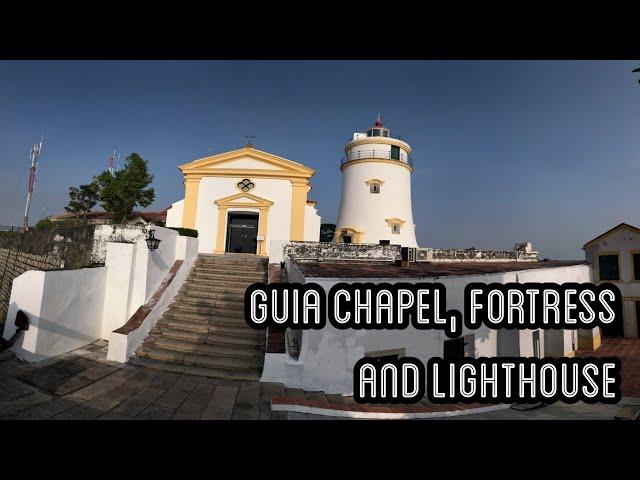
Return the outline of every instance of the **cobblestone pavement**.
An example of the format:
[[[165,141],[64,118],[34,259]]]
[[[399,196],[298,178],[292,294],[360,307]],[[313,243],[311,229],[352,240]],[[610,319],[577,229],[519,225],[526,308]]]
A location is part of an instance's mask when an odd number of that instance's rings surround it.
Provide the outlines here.
[[[235,419],[262,420],[287,419],[287,413],[270,412],[271,397],[284,395],[282,385],[256,382],[235,382],[159,371],[113,362],[106,360],[107,341],[100,341],[75,351],[37,364],[29,364],[13,359],[0,362],[0,419],[116,419],[120,420],[141,419]]]
[[[22,363],[16,359],[0,361],[0,419],[115,419],[119,420],[142,419],[212,419],[272,420],[295,419],[335,419],[330,417],[289,412],[271,412],[270,399],[285,395],[285,389],[279,384],[252,382],[236,382],[153,370],[106,360],[107,342],[99,341],[75,351],[37,364]],[[620,405],[589,405],[578,403],[574,405],[556,404],[524,412],[510,409],[481,414],[471,414],[452,418],[457,420],[468,419],[612,419],[620,412]],[[640,406],[640,399],[627,397],[625,403]]]

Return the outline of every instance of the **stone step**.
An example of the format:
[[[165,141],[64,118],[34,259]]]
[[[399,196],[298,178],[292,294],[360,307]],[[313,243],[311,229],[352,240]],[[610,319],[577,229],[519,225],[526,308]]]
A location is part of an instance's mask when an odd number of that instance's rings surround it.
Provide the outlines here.
[[[267,269],[261,267],[257,268],[247,268],[237,267],[233,265],[226,266],[212,265],[195,265],[191,270],[191,272],[205,275],[218,274],[232,274],[240,276],[263,276],[268,273]]]
[[[227,272],[205,273],[192,271],[189,275],[187,281],[198,281],[202,282],[206,281],[210,282],[213,281],[217,281],[226,283],[230,282],[234,284],[240,284],[263,283],[267,281],[267,274],[245,274],[234,272]]]
[[[240,310],[244,310],[244,295],[239,295],[232,298],[210,298],[206,296],[198,296],[182,295],[173,302],[172,305],[181,306],[192,308],[225,309]]]
[[[227,334],[224,330],[216,329],[213,326],[205,340],[205,343],[213,345],[237,345],[258,346],[264,350],[266,341],[264,336],[240,336]]]
[[[260,373],[262,366],[258,361],[238,358],[231,358],[222,356],[193,353],[172,350],[152,345],[144,345],[136,354],[141,357],[159,361],[204,367],[220,370],[226,370],[244,372],[253,372]]]
[[[186,341],[193,343],[205,343],[208,332],[204,333],[200,333],[186,330],[176,329],[169,327],[164,326],[160,327],[154,327],[149,333],[148,342],[155,343],[157,339],[163,337]]]
[[[151,331],[158,329],[165,330],[163,329],[168,328],[199,334],[207,334],[209,331],[209,324],[200,322],[191,322],[183,320],[175,320],[163,316],[156,324]]]
[[[244,381],[254,381],[259,379],[261,372],[241,372],[226,370],[218,370],[209,368],[205,368],[193,366],[188,366],[181,364],[169,363],[135,356],[130,359],[131,364],[142,367],[161,371],[165,371],[184,374],[203,376],[227,380]]]
[[[265,332],[253,329],[244,322],[244,293],[252,283],[267,283],[268,259],[251,255],[199,255],[195,265],[175,299],[153,328],[131,362],[145,367],[196,375],[201,375],[232,380],[256,380],[260,378],[266,343]]]
[[[189,304],[204,306],[225,306],[243,308],[244,302],[244,294],[216,294],[218,293],[201,295],[185,292],[177,297],[173,303],[183,302]]]
[[[196,264],[201,265],[222,265],[259,266],[266,268],[268,267],[268,258],[260,259],[258,258],[240,257],[213,256],[209,257],[200,255],[196,261]]]
[[[183,299],[178,299],[171,304],[166,312],[175,313],[182,312],[200,314],[211,316],[213,312],[212,311],[213,305],[202,305],[187,303],[182,300]]]
[[[244,300],[241,298],[237,300],[225,300],[211,299],[200,297],[183,297],[181,298],[177,298],[171,305],[176,307],[177,309],[185,311],[191,311],[195,313],[214,313],[222,308],[224,309],[233,310],[244,311]]]
[[[235,358],[231,358],[209,355],[198,354],[196,361],[197,366],[223,370],[242,371],[256,372],[259,376],[262,370],[262,358],[258,361],[254,360]]]
[[[162,336],[155,338],[153,346],[164,349],[188,353],[192,353],[229,358],[236,358],[250,360],[258,364],[262,361],[264,353],[263,349],[259,347],[232,345],[234,346],[205,343],[196,343],[179,339],[171,338],[167,336]]]
[[[243,322],[233,321],[211,324],[208,322],[194,322],[180,318],[163,318],[158,321],[156,325],[161,328],[165,327],[198,333],[220,334],[223,335],[245,337],[260,337],[264,333],[251,328]]]
[[[239,303],[229,306],[193,305],[195,304],[178,301],[171,304],[166,313],[175,314],[189,314],[202,315],[213,318],[220,317],[239,318],[244,319],[244,303]]]
[[[229,272],[254,273],[264,274],[268,270],[261,265],[245,265],[241,264],[225,265],[210,263],[197,263],[197,261],[191,271],[200,271],[204,273]]]
[[[236,346],[256,348],[264,352],[265,341],[265,337],[258,335],[234,335],[233,333],[226,335],[222,333],[220,329],[212,331],[218,333],[210,333],[208,328],[205,333],[179,329],[166,326],[162,326],[157,329],[154,328],[149,334],[149,338],[154,340],[161,336],[168,338],[196,343],[207,343],[211,345],[229,346],[230,347]]]
[[[197,284],[185,282],[179,291],[179,295],[186,293],[190,295],[204,296],[209,295],[240,295],[243,299],[247,286],[237,286],[215,283],[207,283]]]
[[[239,314],[229,315],[224,315],[219,312],[209,314],[189,312],[175,308],[170,308],[162,317],[168,321],[186,321],[196,323],[201,323],[215,325],[227,325],[241,327],[245,327],[251,330],[251,329],[244,320],[244,315],[241,311]]]
[[[185,281],[185,286],[198,289],[206,289],[213,286],[214,290],[222,287],[226,288],[243,289],[243,293],[248,287],[254,283],[266,283],[264,282],[256,282],[251,280],[247,281],[248,280],[235,279],[230,276],[224,276],[224,277],[216,279],[197,277],[190,277]]]
[[[264,269],[250,271],[233,269],[207,268],[202,268],[194,267],[190,272],[191,275],[206,276],[222,275],[227,276],[231,276],[241,278],[263,277],[267,277],[268,273]]]

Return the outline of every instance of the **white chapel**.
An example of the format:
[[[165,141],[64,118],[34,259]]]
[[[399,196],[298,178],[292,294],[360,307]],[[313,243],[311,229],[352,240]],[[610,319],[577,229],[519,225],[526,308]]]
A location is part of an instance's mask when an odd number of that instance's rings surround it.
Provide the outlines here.
[[[294,161],[256,149],[250,144],[243,148],[207,157],[179,166],[184,177],[185,197],[171,206],[167,213],[166,226],[197,229],[199,239],[199,252],[204,253],[251,253],[268,256],[270,243],[276,240],[299,241],[318,241],[321,221],[313,202],[306,197],[311,188],[310,179],[316,173],[313,169]]]

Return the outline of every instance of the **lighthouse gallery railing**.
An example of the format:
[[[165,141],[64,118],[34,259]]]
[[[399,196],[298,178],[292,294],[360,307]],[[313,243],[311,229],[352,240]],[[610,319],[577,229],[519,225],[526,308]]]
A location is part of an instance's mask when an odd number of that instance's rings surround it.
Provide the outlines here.
[[[374,158],[387,159],[396,161],[408,164],[409,166],[413,167],[413,161],[411,157],[407,155],[401,156],[400,158],[392,157],[391,152],[387,152],[372,150],[359,150],[341,158],[341,165],[350,161],[362,159],[369,159]]]

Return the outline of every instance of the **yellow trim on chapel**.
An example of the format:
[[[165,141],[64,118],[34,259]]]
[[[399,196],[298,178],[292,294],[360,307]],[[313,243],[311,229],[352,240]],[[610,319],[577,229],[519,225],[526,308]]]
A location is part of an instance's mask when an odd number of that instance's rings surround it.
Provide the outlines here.
[[[291,179],[292,187],[291,219],[290,226],[290,240],[297,241],[304,241],[305,209],[307,202],[307,194],[310,189],[307,179]]]
[[[264,178],[269,177],[280,178],[284,176],[303,177],[311,178],[316,172],[314,170],[299,163],[250,147],[244,147],[240,149],[207,157],[184,164],[177,167],[186,175],[217,176],[253,175]],[[280,168],[279,170],[259,169],[223,168],[210,169],[213,166],[220,166],[226,163],[247,156],[262,161],[266,164]]]
[[[200,178],[185,177],[185,194],[183,210],[183,215],[182,226],[185,228],[195,229],[195,225],[197,206]]]

